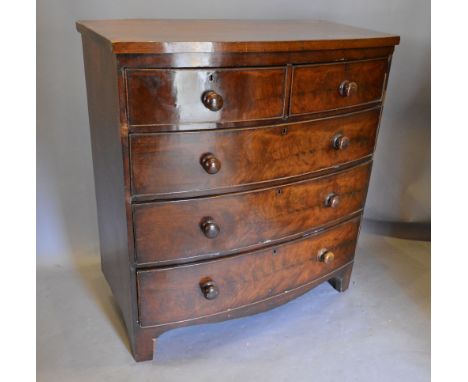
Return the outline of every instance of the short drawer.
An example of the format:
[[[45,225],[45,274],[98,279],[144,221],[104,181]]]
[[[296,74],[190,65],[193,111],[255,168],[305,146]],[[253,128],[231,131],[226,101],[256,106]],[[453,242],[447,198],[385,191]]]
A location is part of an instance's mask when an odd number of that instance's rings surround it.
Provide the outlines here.
[[[273,68],[231,69],[212,69],[208,70],[188,69],[130,69],[126,71],[128,110],[129,124],[134,125],[155,125],[212,122],[229,122],[277,118],[284,115],[286,70],[283,66]]]
[[[318,278],[322,277],[353,260],[359,228],[359,219],[354,219],[319,234],[256,252],[195,264],[177,266],[163,269],[143,270],[137,272],[138,291],[140,321],[142,326],[155,326],[216,315],[253,305],[305,286]]]
[[[136,252],[136,261],[141,264],[179,262],[201,258],[207,258],[250,248],[293,237],[361,210],[365,200],[371,167],[369,162],[356,167],[327,176],[293,183],[283,186],[218,196],[172,201],[165,201],[139,204],[133,205],[133,212]]]
[[[294,67],[291,95],[290,110],[291,115],[320,112],[360,105],[382,100],[385,80],[388,69],[388,62],[386,58],[379,60],[341,63],[337,64],[307,65]]]
[[[145,134],[132,134],[130,140],[132,188],[133,195],[152,195],[156,197],[164,195],[228,190],[236,187],[304,175],[357,160],[373,153],[380,112],[380,108],[369,111],[314,121],[258,128],[209,131]]]

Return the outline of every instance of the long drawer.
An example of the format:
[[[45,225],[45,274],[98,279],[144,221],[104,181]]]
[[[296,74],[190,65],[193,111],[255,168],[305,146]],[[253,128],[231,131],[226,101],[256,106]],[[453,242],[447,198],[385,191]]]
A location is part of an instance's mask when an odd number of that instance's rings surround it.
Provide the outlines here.
[[[266,300],[308,284],[315,280],[352,261],[354,254],[359,227],[359,219],[354,219],[319,234],[256,252],[196,264],[182,265],[176,267],[137,271],[139,315],[141,326],[154,326],[183,321],[189,321],[230,311]]]
[[[191,199],[137,204],[133,206],[136,258],[137,263],[142,264],[178,262],[216,256],[293,237],[361,210],[364,205],[372,163],[368,162],[356,167],[326,176],[288,184],[284,186],[263,189],[247,192]]]
[[[133,195],[151,195],[155,197],[178,194],[228,190],[237,187],[304,175],[357,160],[373,153],[380,112],[380,108],[368,111],[314,121],[258,128],[176,133],[134,134],[130,138],[132,189]]]

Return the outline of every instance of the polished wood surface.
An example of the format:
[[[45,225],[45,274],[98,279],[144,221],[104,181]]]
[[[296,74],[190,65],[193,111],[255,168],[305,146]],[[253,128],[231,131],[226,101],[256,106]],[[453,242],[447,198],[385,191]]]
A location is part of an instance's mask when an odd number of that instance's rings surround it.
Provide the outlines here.
[[[320,20],[162,20],[140,19],[125,19],[123,20],[93,20],[76,22],[78,30],[90,33],[106,41],[112,48],[115,53],[173,53],[194,52],[198,53],[233,52],[239,53],[252,52],[274,52],[360,48],[388,46],[393,46],[399,43],[398,36]]]
[[[393,50],[400,37],[321,21],[149,20],[110,20],[77,23],[83,42],[103,272],[110,285],[126,325],[134,358],[139,361],[152,359],[155,339],[169,329],[257,313],[285,303],[327,280],[337,291],[345,291],[350,283],[355,247],[370,175],[373,154]]]
[[[314,65],[299,66],[294,68],[291,94],[290,115],[317,112],[358,105],[382,100],[386,74],[388,70],[388,59],[380,60],[361,61],[336,64]]]
[[[117,54],[119,69],[139,69],[143,68],[152,69],[161,69],[174,68],[183,69],[192,68],[196,69],[205,68],[229,68],[238,67],[247,68],[273,66],[297,65],[341,62],[383,58],[386,58],[394,52],[394,46],[381,46],[381,47],[350,49],[319,50],[309,51],[287,51],[276,53],[259,51],[255,52],[233,53],[189,53],[191,52],[179,53],[141,54]]]
[[[370,162],[351,169],[319,178],[261,190],[217,196],[174,201],[149,203],[134,205],[134,220],[136,255],[137,263],[142,264],[178,262],[216,256],[242,249],[266,244],[304,233],[327,223],[361,210],[364,204],[371,167]],[[215,238],[207,238],[200,224],[208,218],[217,225],[219,232]],[[340,204],[334,208],[326,204],[327,197],[332,193],[340,196]]]
[[[328,273],[333,269],[344,265],[351,261],[354,253],[360,221],[355,219],[347,223],[313,236],[286,244],[272,247],[252,254],[249,253],[224,259],[168,268],[137,271],[139,298],[140,318],[142,326],[162,325],[176,321],[191,320],[227,311],[273,297],[304,285],[316,278]],[[215,284],[217,292],[213,292],[213,298],[206,298],[204,290],[199,285],[206,283],[205,278]],[[324,248],[334,253],[334,260],[328,263],[321,261],[319,257]]]
[[[136,195],[151,195],[155,198],[187,192],[199,192],[205,190],[227,191],[233,187],[243,185],[252,185],[275,179],[283,179],[306,174],[354,161],[372,154],[381,110],[377,108],[372,110],[343,116],[293,124],[284,124],[260,128],[157,134],[135,134],[130,137],[130,147],[132,159],[132,192]],[[336,140],[346,138],[347,144],[341,143],[341,148],[336,146]],[[211,158],[212,162],[203,164]]]
[[[109,50],[105,49],[101,42],[91,39],[83,38],[84,65],[85,69],[89,119],[93,161],[100,245],[101,268],[111,288],[114,298],[121,310],[132,348],[136,346],[135,340],[137,328],[137,310],[134,302],[136,298],[136,274],[129,269],[129,261],[133,254],[133,238],[129,229],[126,207],[127,191],[128,174],[125,170],[126,156],[121,144],[125,141],[125,132],[120,129],[121,108],[119,102],[119,84],[116,76],[117,68],[116,60]]]
[[[179,321],[163,325],[146,327],[140,327],[136,334],[136,346],[134,349],[134,355],[137,361],[143,361],[152,360],[155,342],[157,347],[157,339],[160,335],[169,330],[190,325],[210,323],[237,318],[262,312],[272,309],[288,302],[296,298],[309,291],[315,287],[327,281],[336,291],[341,292],[346,291],[349,285],[354,262],[352,261],[343,266],[336,268],[331,268],[330,272],[315,278],[308,283],[272,297],[244,306],[239,306],[232,310],[228,310],[223,312],[186,321]]]
[[[130,125],[143,125],[174,124],[202,122],[232,122],[246,120],[268,119],[280,117],[284,114],[285,104],[285,96],[286,68],[256,68],[252,69],[172,70],[130,70],[126,71],[129,118]],[[216,106],[212,103],[219,97]]]

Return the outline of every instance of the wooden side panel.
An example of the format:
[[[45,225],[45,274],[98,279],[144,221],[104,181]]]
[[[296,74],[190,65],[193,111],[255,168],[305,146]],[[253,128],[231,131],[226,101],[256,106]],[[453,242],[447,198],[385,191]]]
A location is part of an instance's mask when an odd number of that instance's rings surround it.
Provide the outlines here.
[[[123,150],[121,140],[118,81],[116,60],[108,46],[83,33],[83,47],[91,137],[97,205],[102,270],[112,290],[114,296],[121,310],[132,341],[134,328],[136,321],[133,308],[132,291],[135,296],[135,278],[129,263],[126,209],[124,166]]]
[[[222,192],[234,187],[299,176],[334,167],[360,159],[373,153],[380,110],[375,109],[366,112],[303,123],[277,125],[261,128],[155,134],[133,134],[130,139],[132,178],[132,191],[134,195],[152,195],[156,198],[166,195],[182,194],[188,192]],[[211,153],[217,158],[221,166],[217,174],[210,174],[201,166],[201,159],[207,153]],[[338,136],[343,136],[349,139],[349,146],[340,150],[333,147],[333,139]]]
[[[143,264],[193,260],[199,258],[210,257],[258,246],[293,237],[356,212],[363,208],[367,190],[371,164],[367,163],[348,170],[319,178],[261,190],[210,197],[164,202],[157,202],[134,205],[134,221],[137,262]],[[209,217],[220,230],[216,237],[209,239],[202,229],[203,223]],[[325,202],[328,196],[335,192],[340,198],[339,204],[334,208],[326,206]]]
[[[303,286],[317,278],[327,274],[348,263],[353,259],[360,220],[356,219],[317,235],[261,251],[203,263],[137,272],[140,320],[142,326],[162,325],[174,322],[192,320],[242,308],[253,303],[274,297],[280,294]],[[218,292],[214,299],[207,299],[201,288],[209,281]],[[335,257],[328,265],[320,261],[319,256],[325,249],[332,252]]]
[[[325,111],[378,101],[382,100],[384,83],[388,67],[388,60],[384,59],[336,64],[298,66],[294,68],[290,110],[291,115]],[[344,96],[340,94],[340,86],[345,81],[352,82],[358,86],[350,95]]]
[[[172,124],[210,122],[224,122],[276,118],[281,117],[284,113],[285,83],[286,68],[226,69],[197,70],[193,69],[163,69],[127,70],[127,89],[129,120],[130,125]],[[213,111],[206,107],[202,101],[202,96],[207,91],[213,91],[221,97],[223,103],[221,109],[217,111]]]

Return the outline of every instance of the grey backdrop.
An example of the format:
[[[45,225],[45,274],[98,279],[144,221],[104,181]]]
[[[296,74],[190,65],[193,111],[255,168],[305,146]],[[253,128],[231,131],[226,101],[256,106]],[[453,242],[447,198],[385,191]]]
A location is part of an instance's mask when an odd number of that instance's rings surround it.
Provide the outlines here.
[[[396,49],[392,65],[390,79],[365,214],[367,218],[386,221],[430,222],[430,0],[256,0],[237,0],[233,1],[207,0],[158,1],[138,0],[129,1],[115,0],[38,0],[37,5],[37,255],[70,259],[74,256],[97,253],[99,247],[94,187],[81,41],[73,23],[80,19],[124,18],[237,18],[296,19],[301,18],[324,19],[401,35],[401,44]]]

